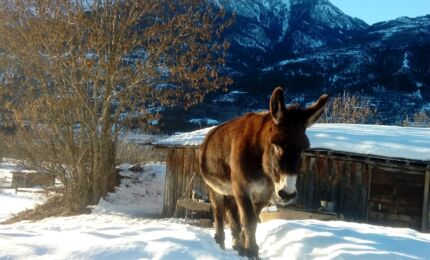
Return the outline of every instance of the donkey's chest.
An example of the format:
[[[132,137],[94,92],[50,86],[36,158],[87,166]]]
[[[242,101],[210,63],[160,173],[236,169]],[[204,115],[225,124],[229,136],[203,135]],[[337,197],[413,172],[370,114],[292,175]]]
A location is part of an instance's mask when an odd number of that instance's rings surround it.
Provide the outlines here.
[[[247,189],[249,195],[251,199],[254,203],[267,202],[271,197],[274,191],[274,186],[272,182],[266,178],[262,178],[257,180],[252,181],[248,184]]]

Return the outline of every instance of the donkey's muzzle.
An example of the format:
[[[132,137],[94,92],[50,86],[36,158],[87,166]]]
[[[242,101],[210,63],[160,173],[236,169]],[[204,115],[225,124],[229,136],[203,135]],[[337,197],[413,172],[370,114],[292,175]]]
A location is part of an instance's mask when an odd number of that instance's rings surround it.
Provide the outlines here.
[[[290,200],[294,198],[295,198],[297,193],[296,192],[289,194],[285,191],[284,190],[280,190],[278,193],[279,196],[284,200]]]

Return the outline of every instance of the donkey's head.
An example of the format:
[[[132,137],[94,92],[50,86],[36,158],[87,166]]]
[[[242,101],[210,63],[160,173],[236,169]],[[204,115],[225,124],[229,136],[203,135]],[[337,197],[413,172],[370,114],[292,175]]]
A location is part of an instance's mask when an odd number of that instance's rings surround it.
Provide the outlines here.
[[[269,172],[274,183],[276,196],[285,200],[294,198],[296,194],[296,180],[301,164],[301,153],[310,146],[309,141],[306,135],[306,129],[315,123],[322,114],[327,103],[328,99],[328,95],[323,95],[313,104],[310,107],[303,109],[297,105],[286,107],[284,101],[284,94],[282,88],[278,87],[273,91],[270,102],[270,113],[273,122],[269,138],[270,143],[265,152],[264,165],[267,173]]]

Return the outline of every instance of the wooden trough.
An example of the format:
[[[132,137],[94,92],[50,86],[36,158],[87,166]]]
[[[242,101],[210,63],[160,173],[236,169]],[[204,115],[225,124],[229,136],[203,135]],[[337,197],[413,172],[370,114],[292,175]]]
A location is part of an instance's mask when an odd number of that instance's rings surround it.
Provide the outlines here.
[[[317,150],[309,149],[303,155],[303,163],[297,184],[298,194],[297,200],[302,207],[301,212],[295,213],[289,211],[272,215],[280,218],[297,219],[308,218],[325,219],[327,216],[320,216],[315,213],[321,206],[322,199],[334,203],[333,215],[342,215],[345,220],[382,225],[401,227],[407,227],[427,232],[430,227],[429,199],[430,169],[429,162],[376,156],[371,156],[325,150]],[[163,149],[167,152],[165,193],[163,213],[165,217],[173,216],[176,206],[177,200],[183,197],[187,185],[194,173],[198,172],[198,146],[163,146],[157,145],[158,149]],[[205,185],[198,173],[192,181],[192,189],[208,194]],[[190,199],[192,194],[186,194],[185,199]]]
[[[176,203],[177,208],[182,208],[193,211],[202,211],[209,212],[211,211],[211,207],[210,203],[200,202],[194,201],[187,199],[178,199]]]

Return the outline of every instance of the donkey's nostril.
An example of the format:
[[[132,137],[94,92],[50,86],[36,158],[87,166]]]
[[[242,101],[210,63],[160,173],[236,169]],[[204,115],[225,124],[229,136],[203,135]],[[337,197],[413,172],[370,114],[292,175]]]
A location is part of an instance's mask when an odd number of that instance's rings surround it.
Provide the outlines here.
[[[279,192],[278,190],[278,195],[283,199],[285,200],[288,196],[288,195],[284,190],[280,190]]]
[[[287,200],[288,200],[292,199],[296,197],[296,192],[292,193],[293,194],[288,194],[286,191],[282,190],[281,190],[277,192],[279,193],[278,194],[282,199]]]

